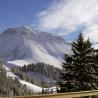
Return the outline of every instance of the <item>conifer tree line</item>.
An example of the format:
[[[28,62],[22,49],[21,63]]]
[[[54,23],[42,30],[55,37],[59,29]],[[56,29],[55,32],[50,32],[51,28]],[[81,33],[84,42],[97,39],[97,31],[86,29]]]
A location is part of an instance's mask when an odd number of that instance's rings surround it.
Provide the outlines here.
[[[11,68],[13,73],[18,76],[23,80],[27,80],[26,81],[41,87],[45,87],[43,88],[54,86],[57,81],[58,79],[59,81],[59,76],[61,72],[61,69],[55,67],[51,65],[39,62],[40,63],[32,64],[34,63],[26,65],[25,65],[21,67],[17,66],[16,68],[15,66]],[[33,73],[40,74],[41,76],[45,76],[43,77],[50,79],[48,80],[52,80],[55,82],[50,83],[49,81],[41,80],[40,81],[36,80],[33,78],[33,74]],[[30,72],[31,74],[29,74]],[[31,77],[30,75],[31,75],[32,75]]]
[[[58,83],[58,84],[60,88],[58,91],[59,92],[70,92],[79,91],[90,90],[94,90],[98,89],[98,51],[93,48],[92,49],[92,45],[89,39],[85,40],[82,33],[79,34],[81,35],[79,35],[77,40],[73,41],[72,46],[72,53],[73,51],[72,55],[65,54],[64,61],[62,64],[62,73],[60,75],[60,79]]]
[[[23,96],[30,95],[34,95],[35,93],[27,88],[26,85],[23,85],[20,83],[18,78],[12,79],[12,78],[7,76],[5,68],[4,69],[3,65],[1,66],[0,64],[0,96],[6,97],[7,96]],[[50,88],[52,84],[47,84],[46,82],[40,82],[35,80],[28,75],[27,74],[26,72],[29,71],[35,71],[31,68],[36,65],[32,64],[28,64],[30,65],[26,65],[22,67],[17,67],[19,66],[15,67],[15,66],[11,68],[11,70],[15,75],[19,76],[19,78],[28,82],[39,86],[43,88],[48,87],[50,86]],[[41,66],[43,66],[41,69],[40,73],[42,70],[42,73],[44,69],[45,70],[43,67],[45,67],[46,69],[46,72],[47,72],[48,69],[50,68],[51,70],[53,69],[54,70],[58,69],[57,70],[56,72],[60,72],[58,71],[59,69],[52,66],[50,67],[49,66],[50,65],[47,65],[49,68],[47,68],[44,66],[46,65],[43,63],[37,63],[37,66],[33,68],[37,71],[34,72],[37,72]],[[43,94],[50,93],[47,88],[47,90],[42,89],[42,92]],[[35,94],[39,94],[41,93],[37,93]],[[53,74],[52,72],[51,76]],[[54,72],[56,75],[55,71]],[[45,73],[43,74],[44,75]]]
[[[4,97],[9,96],[19,96],[32,95],[33,93],[33,91],[31,91],[28,89],[27,88],[25,85],[19,84],[21,83],[17,80],[19,79],[15,79],[15,80],[10,77],[7,77],[6,72],[6,71],[1,65],[0,68],[0,96]]]
[[[40,74],[45,76],[49,78],[51,78],[57,80],[59,75],[61,71],[60,69],[55,67],[52,65],[47,64],[39,62],[40,63],[32,64],[25,65],[22,67],[20,67],[20,71],[21,70],[24,72],[30,71],[29,72],[31,71],[40,73]]]

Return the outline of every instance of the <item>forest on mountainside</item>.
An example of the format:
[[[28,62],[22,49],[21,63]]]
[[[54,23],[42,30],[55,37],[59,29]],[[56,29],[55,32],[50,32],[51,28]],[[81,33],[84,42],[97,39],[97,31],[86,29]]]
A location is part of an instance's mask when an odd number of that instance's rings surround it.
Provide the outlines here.
[[[12,67],[12,72],[16,74],[15,75],[19,76],[21,79],[26,80],[26,81],[41,87],[50,87],[55,85],[59,79],[59,76],[61,72],[61,69],[55,67],[51,65],[42,63],[35,63],[37,64],[32,64],[24,65],[23,67],[15,66],[17,67]],[[51,80],[55,82],[50,83],[48,80],[48,82],[44,80],[40,80],[40,81],[34,79],[33,77],[33,73],[37,74],[41,74],[40,75],[45,77],[46,78],[50,79]],[[30,75],[27,73],[32,73]]]
[[[7,96],[22,96],[29,95],[33,94],[33,91],[31,91],[28,89],[27,89],[25,85],[21,85],[19,81],[17,80],[19,79],[15,79],[15,80],[10,77],[7,77],[5,69],[1,66],[0,67],[0,96],[4,96],[2,97]]]

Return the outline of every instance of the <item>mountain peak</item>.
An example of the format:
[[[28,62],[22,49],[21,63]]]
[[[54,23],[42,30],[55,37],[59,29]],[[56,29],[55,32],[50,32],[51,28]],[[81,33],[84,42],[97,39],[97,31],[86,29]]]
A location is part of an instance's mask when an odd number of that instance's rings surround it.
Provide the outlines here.
[[[5,33],[9,35],[10,34],[17,34],[15,33],[24,34],[31,33],[32,32],[33,34],[34,30],[31,28],[33,27],[23,25],[23,26],[16,27],[8,28],[2,33]]]
[[[23,26],[17,27],[15,27],[15,29],[20,30],[32,30],[32,27],[24,25]]]
[[[29,63],[45,62],[43,63],[54,65],[56,67],[60,67],[62,61],[64,56],[64,53],[68,52],[70,50],[70,46],[66,44],[64,40],[62,38],[55,36],[51,35],[53,34],[43,32],[36,30],[35,30],[28,26],[22,26],[18,27],[15,27],[6,29],[0,36],[0,58],[8,62],[9,61],[10,61],[14,64],[19,65],[23,65]]]

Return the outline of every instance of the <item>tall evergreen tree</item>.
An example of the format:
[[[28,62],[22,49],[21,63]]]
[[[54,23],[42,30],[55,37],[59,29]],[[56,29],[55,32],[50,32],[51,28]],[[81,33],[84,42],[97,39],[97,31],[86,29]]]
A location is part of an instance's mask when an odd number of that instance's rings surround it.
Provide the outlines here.
[[[85,41],[83,36],[81,32],[77,40],[75,42],[74,40],[72,44],[72,48],[73,54],[71,55],[65,55],[65,60],[62,64],[62,68],[61,81],[59,83],[60,88],[60,92],[66,92],[75,91],[88,90],[97,89],[97,74],[96,70],[97,66],[95,62],[94,50],[91,46],[91,44],[89,40],[89,39]]]

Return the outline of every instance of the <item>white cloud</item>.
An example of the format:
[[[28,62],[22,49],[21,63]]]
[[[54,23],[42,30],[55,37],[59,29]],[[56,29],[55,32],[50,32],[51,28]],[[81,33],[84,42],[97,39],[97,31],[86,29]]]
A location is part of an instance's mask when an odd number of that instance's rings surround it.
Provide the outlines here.
[[[91,41],[96,42],[98,42],[98,25],[92,25],[92,26],[87,28],[84,32],[84,33],[87,39],[88,36],[89,37]],[[86,34],[86,32],[87,32],[87,33]]]
[[[38,28],[40,28],[42,30],[52,32],[50,31],[54,31],[58,29],[65,31],[64,30],[66,31],[64,32],[60,32],[59,35],[65,35],[71,33],[69,32],[74,32],[82,29],[82,30],[86,36],[90,36],[90,38],[94,41],[98,41],[98,0],[57,0],[51,4],[47,9],[43,11],[38,14]]]

